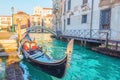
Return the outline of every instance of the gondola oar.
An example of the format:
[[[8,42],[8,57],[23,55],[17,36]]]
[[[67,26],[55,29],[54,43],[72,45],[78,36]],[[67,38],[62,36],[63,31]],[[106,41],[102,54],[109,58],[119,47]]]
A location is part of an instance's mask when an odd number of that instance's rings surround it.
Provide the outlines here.
[[[68,44],[67,47],[66,53],[67,55],[67,65],[65,66],[69,67],[70,65],[71,57],[73,49],[74,41],[74,39],[71,39]]]

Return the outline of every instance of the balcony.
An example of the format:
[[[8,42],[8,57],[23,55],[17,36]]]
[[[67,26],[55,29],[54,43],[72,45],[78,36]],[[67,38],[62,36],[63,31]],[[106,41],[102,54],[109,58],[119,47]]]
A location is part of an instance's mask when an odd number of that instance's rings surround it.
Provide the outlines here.
[[[56,3],[55,5],[54,3],[53,10],[53,14],[56,14],[59,10],[58,3]]]
[[[115,4],[116,0],[100,0],[99,7],[106,6],[113,6],[111,5]]]
[[[59,13],[58,12],[58,8],[54,8],[53,10],[53,14]]]
[[[82,4],[81,7],[82,11],[86,11],[90,9],[90,6],[89,8],[88,3],[84,4]]]

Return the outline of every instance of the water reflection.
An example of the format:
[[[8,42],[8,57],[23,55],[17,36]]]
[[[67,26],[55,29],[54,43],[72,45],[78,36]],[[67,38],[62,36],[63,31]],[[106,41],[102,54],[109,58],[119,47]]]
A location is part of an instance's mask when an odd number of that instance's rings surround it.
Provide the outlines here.
[[[52,80],[52,79],[49,75],[45,73],[40,70],[38,69],[40,68],[37,68],[26,62],[22,61],[21,64],[21,65],[24,69],[25,70],[24,75],[24,80]]]

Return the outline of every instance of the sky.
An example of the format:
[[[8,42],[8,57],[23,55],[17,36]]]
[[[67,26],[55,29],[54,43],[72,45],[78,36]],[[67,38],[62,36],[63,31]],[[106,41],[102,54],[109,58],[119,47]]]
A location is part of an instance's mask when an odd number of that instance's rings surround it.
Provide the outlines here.
[[[23,11],[27,13],[28,14],[32,15],[33,14],[33,10],[35,6],[45,7],[49,7],[52,8],[52,0],[0,0],[0,15],[11,15],[12,14],[11,9],[11,7],[14,7],[14,13],[16,13],[18,11]]]

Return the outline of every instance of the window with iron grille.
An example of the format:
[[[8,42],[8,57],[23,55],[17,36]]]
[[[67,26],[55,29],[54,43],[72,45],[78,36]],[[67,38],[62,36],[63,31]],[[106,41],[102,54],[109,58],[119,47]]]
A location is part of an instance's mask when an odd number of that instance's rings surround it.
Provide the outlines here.
[[[67,25],[70,25],[70,18],[67,18]]]
[[[111,9],[104,9],[106,10],[101,10],[100,19],[100,29],[110,29],[111,17]]]
[[[71,0],[68,0],[68,10],[72,9],[71,8]]]
[[[66,24],[66,20],[64,18],[64,30],[65,32]]]
[[[87,23],[87,14],[83,15],[82,16],[82,23]]]
[[[88,0],[83,0],[83,4],[87,4],[88,2]]]

